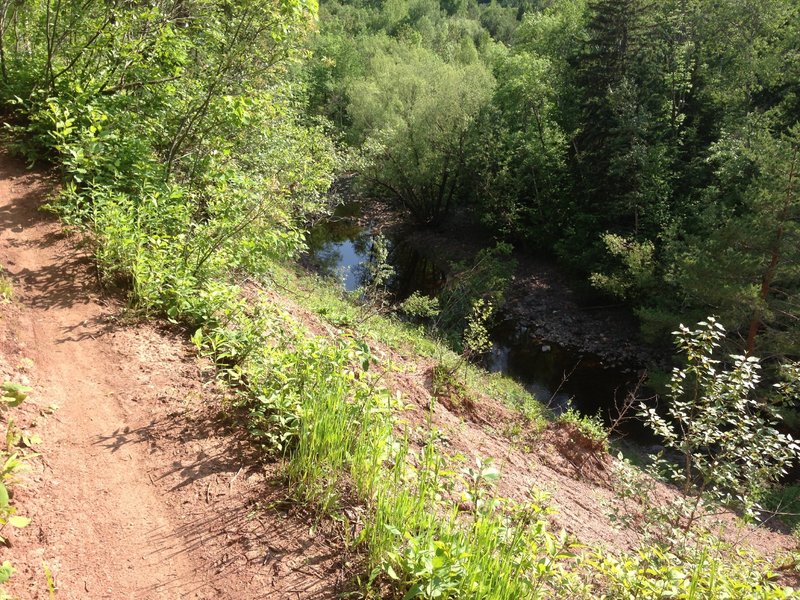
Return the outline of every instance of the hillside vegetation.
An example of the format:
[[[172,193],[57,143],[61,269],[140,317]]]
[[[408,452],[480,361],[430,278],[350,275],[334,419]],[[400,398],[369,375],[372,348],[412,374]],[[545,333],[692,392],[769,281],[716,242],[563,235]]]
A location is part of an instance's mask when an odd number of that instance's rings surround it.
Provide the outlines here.
[[[87,234],[106,285],[127,290],[132,310],[182,325],[200,352],[212,358],[235,396],[230,412],[242,416],[256,446],[281,463],[290,494],[341,525],[347,547],[360,559],[350,572],[352,589],[368,597],[429,598],[787,598],[794,594],[767,560],[709,529],[707,517],[731,510],[752,521],[759,517],[760,503],[792,463],[799,448],[779,428],[779,411],[797,400],[798,295],[800,283],[796,179],[798,145],[798,8],[791,2],[580,2],[489,4],[422,0],[323,5],[297,0],[180,0],[148,3],[0,0],[0,93],[9,149],[58,168],[63,186],[50,205],[66,225]],[[479,222],[500,239],[553,252],[607,293],[621,296],[637,308],[649,332],[659,336],[712,311],[738,335],[728,339],[742,351],[719,363],[724,329],[713,318],[678,333],[682,364],[674,371],[668,420],[653,411],[649,416],[667,448],[650,472],[680,486],[667,500],[655,498],[655,479],[618,460],[620,493],[619,526],[638,531],[640,546],[623,550],[588,545],[550,528],[545,498],[534,489],[500,495],[500,473],[489,456],[465,463],[449,452],[445,437],[430,421],[413,424],[403,418],[404,397],[386,386],[384,348],[412,343],[439,358],[429,412],[444,395],[464,399],[472,388],[496,390],[464,361],[484,351],[494,284],[462,297],[460,356],[423,338],[418,330],[329,296],[322,284],[310,294],[336,328],[326,334],[289,315],[271,290],[285,286],[287,263],[303,251],[307,218],[330,209],[325,193],[340,171],[356,171],[361,191],[395,202],[422,226],[442,222],[455,212]],[[513,386],[501,392],[525,412],[531,433],[544,427],[544,411]],[[571,426],[605,444],[597,424],[573,414]],[[765,382],[780,384],[765,395],[756,354],[771,358]]]

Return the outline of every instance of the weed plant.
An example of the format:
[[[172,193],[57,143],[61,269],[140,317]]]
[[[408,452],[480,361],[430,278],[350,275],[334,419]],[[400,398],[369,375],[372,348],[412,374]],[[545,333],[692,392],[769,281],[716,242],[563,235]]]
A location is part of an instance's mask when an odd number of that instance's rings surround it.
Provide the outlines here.
[[[23,403],[32,390],[26,386],[5,380],[0,388],[0,413],[5,425],[4,445],[0,449],[0,545],[9,545],[4,530],[8,527],[20,529],[29,526],[31,519],[18,513],[18,508],[13,502],[12,487],[19,482],[20,474],[26,470],[26,460],[31,457],[24,447],[30,447],[37,439],[19,430],[8,412]],[[6,560],[0,567],[0,600],[13,598],[4,587],[15,571],[11,562]]]
[[[286,476],[295,497],[344,522],[349,507],[359,506],[364,519],[349,529],[348,545],[366,555],[368,568],[361,585],[368,595],[382,594],[389,587],[405,598],[475,598],[498,599],[537,598],[726,598],[788,598],[791,592],[772,583],[769,568],[754,557],[742,557],[711,535],[679,547],[648,537],[639,552],[621,554],[580,545],[563,533],[550,532],[547,505],[540,494],[532,493],[524,503],[497,496],[494,487],[501,474],[488,461],[455,471],[455,460],[441,449],[436,432],[429,424],[427,440],[413,443],[414,434],[403,425],[401,400],[382,388],[369,345],[354,337],[331,339],[314,336],[284,313],[262,306],[255,329],[243,321],[196,334],[195,340],[208,354],[241,342],[248,334],[261,336],[244,361],[227,369],[241,387],[240,405],[249,411],[251,431],[261,444],[282,458]]]
[[[0,271],[0,301],[9,301],[13,299],[13,286],[10,280]]]
[[[571,406],[558,417],[558,422],[570,424],[574,426],[585,436],[595,444],[597,448],[608,452],[609,445],[608,432],[600,414],[593,416],[583,415]]]

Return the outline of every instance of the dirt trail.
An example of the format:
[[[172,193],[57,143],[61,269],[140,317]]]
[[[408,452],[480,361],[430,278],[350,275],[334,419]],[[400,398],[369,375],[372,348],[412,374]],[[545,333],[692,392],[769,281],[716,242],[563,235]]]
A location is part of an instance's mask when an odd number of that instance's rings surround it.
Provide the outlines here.
[[[0,265],[13,280],[16,302],[0,306],[0,377],[29,378],[34,389],[20,425],[36,431],[43,439],[25,484],[16,488],[15,502],[33,521],[30,527],[10,534],[12,548],[0,548],[0,560],[11,560],[17,569],[11,590],[22,600],[48,598],[43,561],[55,572],[59,599],[178,599],[333,598],[345,579],[346,557],[334,535],[318,536],[299,507],[291,507],[277,479],[257,459],[248,440],[218,417],[219,393],[179,336],[145,325],[120,324],[120,303],[100,292],[92,261],[52,218],[38,210],[51,186],[46,179],[0,153]],[[601,504],[612,497],[603,473],[594,478],[577,477],[567,455],[572,443],[547,435],[511,444],[502,429],[515,424],[516,416],[487,397],[471,406],[437,406],[433,422],[448,435],[453,452],[496,457],[504,473],[503,495],[522,494],[532,487],[550,491],[559,514],[554,521],[584,541],[625,549],[635,542],[628,533],[614,530]],[[429,397],[426,375],[431,366],[415,356],[403,357],[385,348],[381,351],[403,367],[386,379],[412,405],[409,418],[425,422]],[[789,536],[750,527],[742,533],[753,547],[769,554],[794,543]],[[273,297],[313,329],[320,326],[315,315],[277,295]],[[61,407],[52,415],[46,408],[52,403]]]
[[[183,549],[173,518],[149,482],[147,458],[135,448],[120,444],[115,433],[131,428],[131,409],[118,394],[139,384],[105,334],[110,311],[102,305],[94,290],[88,258],[61,239],[58,226],[47,222],[36,210],[44,189],[29,176],[22,176],[14,163],[6,161],[0,169],[0,245],[5,265],[16,284],[14,289],[25,309],[19,316],[19,342],[25,356],[33,361],[38,386],[45,391],[48,400],[60,407],[46,436],[45,473],[39,493],[56,497],[55,512],[42,515],[48,522],[33,525],[48,528],[54,535],[44,534],[48,554],[59,557],[59,586],[70,597],[182,597],[194,588],[199,567]]]
[[[50,188],[44,177],[25,171],[23,164],[0,154],[0,263],[14,282],[16,302],[0,316],[0,377],[25,370],[35,388],[30,401],[31,420],[43,440],[26,485],[18,489],[16,501],[33,521],[30,527],[11,534],[12,549],[0,549],[0,560],[11,559],[17,569],[12,590],[22,598],[47,598],[43,560],[55,571],[59,600],[76,598],[143,599],[203,598],[327,597],[332,591],[333,551],[323,543],[314,543],[303,524],[276,513],[250,518],[253,502],[263,497],[267,479],[233,433],[219,431],[205,413],[214,393],[202,385],[198,368],[176,336],[163,335],[149,326],[119,326],[119,303],[101,296],[91,259],[63,234],[56,220],[37,210]],[[51,417],[34,414],[52,403],[60,407]]]

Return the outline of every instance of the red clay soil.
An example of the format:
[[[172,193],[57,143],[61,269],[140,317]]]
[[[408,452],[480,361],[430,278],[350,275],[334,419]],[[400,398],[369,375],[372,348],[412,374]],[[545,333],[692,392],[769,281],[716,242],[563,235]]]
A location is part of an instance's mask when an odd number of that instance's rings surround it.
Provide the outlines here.
[[[102,293],[90,258],[54,219],[37,210],[50,187],[46,180],[0,154],[0,264],[13,279],[16,301],[0,307],[0,378],[31,382],[34,392],[16,422],[38,433],[43,439],[25,482],[14,494],[21,513],[34,519],[30,527],[10,534],[11,547],[0,548],[0,560],[11,560],[17,568],[12,589],[22,600],[47,598],[43,561],[55,572],[59,599],[286,598],[332,598],[343,587],[345,560],[335,535],[320,535],[298,508],[285,512],[285,492],[268,468],[261,465],[241,433],[218,418],[220,398],[209,369],[200,364],[178,334],[146,325],[125,325],[120,319],[122,304]],[[472,463],[476,457],[493,457],[503,476],[498,493],[523,500],[533,488],[551,493],[555,528],[563,527],[585,544],[601,544],[621,550],[637,546],[636,534],[615,528],[606,512],[614,497],[613,458],[585,445],[573,428],[555,425],[543,433],[527,432],[518,414],[485,395],[436,403],[432,421],[443,434],[444,451]],[[373,352],[395,367],[386,369],[385,384],[401,394],[408,407],[403,419],[422,426],[429,420],[431,362],[373,343]],[[761,528],[736,528],[730,514],[720,520],[730,540],[740,541],[767,555],[796,546],[793,537]],[[337,335],[337,330],[289,298],[271,297],[318,335]],[[50,415],[49,404],[61,407]],[[662,485],[659,494],[672,493]]]
[[[241,435],[227,430],[217,417],[219,392],[179,336],[147,325],[125,325],[119,319],[123,304],[101,292],[90,256],[79,248],[77,236],[66,236],[54,218],[38,210],[52,186],[43,175],[26,171],[23,164],[0,154],[0,264],[14,284],[15,302],[0,305],[0,378],[30,383],[34,390],[14,420],[43,439],[21,484],[15,487],[14,503],[33,521],[26,529],[2,532],[10,544],[0,549],[0,560],[11,560],[17,571],[8,584],[13,594],[23,600],[49,597],[43,562],[53,571],[58,599],[171,599],[332,598],[341,579],[341,549],[316,536],[302,515],[281,512],[283,492],[250,452]]]

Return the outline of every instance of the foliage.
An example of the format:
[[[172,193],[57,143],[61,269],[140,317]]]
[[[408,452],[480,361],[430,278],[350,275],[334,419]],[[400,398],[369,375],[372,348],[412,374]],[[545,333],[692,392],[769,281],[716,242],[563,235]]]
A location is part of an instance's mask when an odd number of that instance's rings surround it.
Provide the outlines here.
[[[466,392],[467,365],[491,350],[493,344],[491,340],[487,326],[494,312],[494,306],[480,298],[473,302],[472,308],[466,320],[466,326],[462,334],[461,345],[462,350],[459,358],[448,365],[443,359],[431,368],[431,390],[434,397],[439,398],[447,396],[452,401],[459,402]],[[463,369],[463,382],[458,380],[457,375],[459,369]]]
[[[399,310],[412,319],[429,319],[434,318],[440,314],[439,298],[427,296],[415,291],[398,306]]]
[[[431,369],[431,393],[434,398],[442,399],[446,398],[457,405],[465,395],[465,388],[464,384],[457,375],[459,368],[466,365],[466,362],[460,358],[452,362],[438,361]]]
[[[369,578],[361,583],[369,589],[385,584],[409,598],[509,598],[529,597],[592,598],[602,594],[633,598],[638,593],[672,590],[680,597],[697,598],[743,590],[770,598],[786,598],[791,593],[771,584],[765,566],[746,557],[738,558],[713,540],[685,548],[648,544],[639,553],[616,554],[597,548],[583,549],[562,533],[550,533],[544,497],[533,492],[524,503],[498,497],[494,491],[501,474],[489,459],[456,468],[458,459],[444,454],[437,430],[429,428],[422,443],[412,444],[413,433],[396,418],[403,403],[379,385],[380,367],[367,344],[353,337],[335,340],[313,336],[286,315],[262,305],[256,327],[245,325],[254,316],[241,313],[226,328],[250,333],[232,338],[234,344],[243,344],[246,337],[266,335],[244,361],[226,371],[242,392],[238,402],[249,411],[252,432],[264,447],[280,453],[293,494],[340,520],[348,521],[344,506],[360,505],[358,523],[350,522],[348,541],[367,552]],[[213,352],[205,340],[229,335],[220,330],[206,332],[196,340]],[[701,579],[701,573],[718,573],[716,578]]]
[[[476,211],[482,222],[501,235],[542,248],[556,236],[554,215],[563,210],[557,205],[562,198],[566,165],[564,132],[556,120],[557,75],[549,58],[521,49],[509,55],[500,54],[493,67],[497,84],[491,104],[485,108],[473,132],[468,159],[472,172],[470,180]]]
[[[467,319],[467,326],[464,331],[463,338],[463,354],[467,357],[473,357],[482,355],[489,351],[492,347],[492,343],[487,329],[487,325],[494,312],[494,308],[491,302],[487,302],[480,298],[473,302],[472,309]]]
[[[319,194],[328,186],[334,156],[321,127],[303,122],[286,70],[300,51],[299,43],[315,6],[290,0],[270,6],[245,0],[234,4],[210,3],[189,7],[168,3],[146,7],[122,6],[109,13],[100,2],[79,7],[30,2],[17,8],[19,18],[39,23],[60,42],[48,45],[30,26],[3,33],[12,38],[13,58],[7,65],[8,81],[27,81],[30,88],[13,96],[6,87],[0,89],[0,98],[15,107],[18,122],[13,131],[26,142],[30,158],[44,156],[59,161],[65,180],[63,192],[53,207],[67,222],[90,229],[105,280],[131,284],[133,300],[139,307],[198,325],[212,316],[225,286],[212,282],[240,269],[256,274],[264,270],[267,257],[290,255],[303,245],[299,224],[307,211],[317,208]]]
[[[721,317],[742,329],[746,353],[791,355],[799,340],[792,324],[800,295],[800,257],[797,252],[800,245],[798,178],[800,174],[800,124],[795,124],[785,133],[776,135],[773,131],[776,114],[751,117],[734,131],[727,131],[713,147],[713,164],[717,165],[718,189],[712,192],[715,200],[706,211],[705,219],[716,224],[712,232],[690,237],[677,259],[676,281],[691,297],[703,305],[725,307]]]
[[[353,121],[352,132],[362,144],[366,161],[360,171],[363,178],[372,188],[387,196],[407,211],[419,223],[432,223],[441,220],[451,209],[457,197],[465,166],[466,132],[482,106],[488,101],[493,83],[491,75],[481,64],[456,65],[447,63],[433,53],[420,48],[410,48],[395,44],[388,44],[374,52],[366,76],[353,81],[348,92],[350,100],[348,111]]]
[[[0,567],[0,600],[12,600],[13,597],[5,590],[4,586],[12,576],[15,570],[11,562],[5,560]]]
[[[654,275],[654,244],[649,241],[640,242],[625,239],[618,235],[609,233],[602,236],[603,241],[609,254],[621,263],[618,271],[610,274],[606,273],[593,273],[590,277],[590,281],[594,286],[622,299],[628,298],[631,293],[653,293],[656,281]]]
[[[695,507],[699,507],[701,502],[724,505],[742,510],[752,516],[759,507],[758,501],[765,491],[781,477],[798,457],[800,449],[791,436],[778,432],[779,415],[774,405],[755,393],[760,378],[758,358],[731,355],[729,365],[724,365],[712,355],[724,337],[724,328],[713,318],[707,318],[694,331],[683,325],[675,334],[679,350],[686,355],[687,365],[673,370],[670,386],[670,402],[663,417],[655,408],[643,406],[644,415],[667,449],[678,453],[681,458],[679,466],[672,464],[662,455],[659,460],[669,479],[679,485],[685,494],[696,498]],[[687,528],[695,516],[692,508]]]
[[[607,578],[609,596],[624,598],[653,597],[704,598],[731,597],[790,598],[797,592],[773,582],[777,577],[768,563],[758,556],[736,545],[722,541],[716,532],[709,531],[702,521],[696,521],[689,529],[686,524],[698,515],[698,506],[687,496],[665,494],[658,480],[621,460],[615,467],[616,494],[612,503],[610,517],[620,526],[638,535],[640,540],[639,551],[620,555],[598,552],[588,561]],[[706,513],[709,517],[715,514],[713,508]]]
[[[4,407],[15,407],[21,404],[27,397],[31,390],[29,387],[9,381],[5,381],[0,388],[2,395],[0,398],[0,406]]]
[[[19,431],[8,414],[9,409],[19,406],[32,390],[28,387],[11,381],[4,381],[1,387],[0,410],[5,422],[5,443],[0,449],[0,532],[7,526],[14,528],[25,528],[31,523],[30,518],[18,514],[18,509],[13,502],[12,486],[18,484],[20,475],[27,467],[25,462],[30,456],[23,446],[29,447],[39,439]],[[5,585],[11,577],[15,570],[11,562],[6,560],[0,567],[0,598],[9,600],[13,597],[5,590]],[[5,537],[0,536],[0,545],[10,545]]]
[[[775,575],[763,564],[763,572],[756,569],[742,571],[740,563],[727,557],[730,550],[717,540],[707,539],[680,555],[675,554],[666,548],[656,546],[645,548],[638,552],[623,556],[603,555],[592,561],[594,566],[606,579],[606,592],[609,597],[624,599],[645,598],[684,598],[689,599],[712,598],[760,598],[776,600],[794,597],[794,591],[790,588],[778,586],[770,581]]]
[[[10,301],[13,297],[13,286],[9,279],[0,271],[0,301]]]
[[[360,290],[362,307],[365,311],[374,310],[382,311],[389,303],[387,285],[395,273],[394,269],[388,261],[389,251],[388,241],[382,234],[372,237],[368,260],[361,267],[364,272],[364,282]]]
[[[447,341],[431,336],[429,331],[397,319],[391,314],[379,315],[357,323],[358,332],[369,340],[374,340],[402,354],[411,354],[432,359],[448,370],[461,358]],[[323,318],[326,322],[338,327],[351,327],[356,323],[357,309],[353,307],[351,297],[343,292],[341,287],[286,266],[275,265],[276,285],[289,293],[303,298],[304,305]],[[513,408],[522,410],[528,420],[528,425],[534,429],[542,428],[546,421],[544,408],[521,384],[501,373],[488,374],[478,366],[464,363],[463,369],[466,376],[467,393],[485,393]]]
[[[635,309],[649,338],[665,342],[682,315],[720,314],[743,338],[746,352],[790,359],[797,342],[796,167],[798,97],[795,83],[800,77],[795,40],[800,33],[800,10],[781,0],[739,6],[734,2],[673,2],[561,0],[547,3],[393,2],[380,6],[345,5],[329,0],[324,5],[318,57],[312,64],[315,105],[339,122],[343,136],[364,157],[359,169],[372,183],[371,191],[408,207],[422,223],[443,218],[445,212],[467,213],[495,236],[556,255],[571,268],[589,277],[597,288],[620,298]],[[475,74],[492,71],[493,86],[480,86]]]
[[[609,442],[609,433],[600,415],[590,416],[582,414],[570,406],[569,408],[558,416],[558,422],[570,424],[574,426],[587,438],[596,444],[598,448],[607,451]]]
[[[457,331],[460,335],[468,326],[468,319],[474,308],[476,302],[483,300],[495,306],[502,306],[505,290],[512,280],[516,262],[511,256],[511,246],[506,243],[498,243],[492,248],[480,250],[470,263],[461,262],[451,265],[452,272],[448,277],[440,296],[441,311],[435,323],[439,330],[447,335]],[[489,314],[487,320],[493,315]]]

